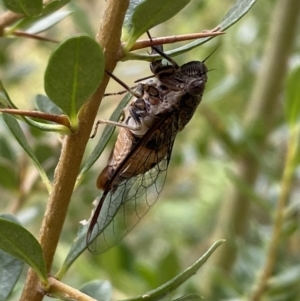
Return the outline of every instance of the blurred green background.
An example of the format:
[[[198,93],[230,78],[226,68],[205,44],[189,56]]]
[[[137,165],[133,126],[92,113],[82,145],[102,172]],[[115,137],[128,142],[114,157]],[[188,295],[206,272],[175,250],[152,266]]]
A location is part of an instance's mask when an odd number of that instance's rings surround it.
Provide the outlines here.
[[[289,75],[300,63],[300,37],[295,33],[300,31],[300,22],[290,25],[284,24],[281,54],[272,65],[279,68],[281,77],[277,77],[277,71],[272,71],[264,78],[258,73],[267,66],[266,59],[271,58],[282,33],[270,34],[278,25],[274,16],[276,7],[287,5],[288,1],[259,0],[246,16],[221,36],[175,59],[180,64],[193,60],[202,60],[220,45],[216,52],[208,59],[208,82],[202,102],[192,120],[177,137],[165,185],[157,203],[133,231],[114,248],[103,254],[96,256],[86,252],[79,258],[62,281],[78,289],[86,282],[96,279],[108,280],[113,287],[113,299],[123,299],[146,293],[167,281],[189,266],[201,256],[215,240],[224,238],[228,241],[219,247],[202,269],[177,291],[165,299],[173,299],[186,293],[197,293],[207,300],[242,300],[251,294],[265,261],[274,222],[274,216],[281,189],[282,175],[285,163],[289,133],[284,109],[288,91],[286,82]],[[37,236],[47,201],[47,192],[29,159],[13,138],[1,118],[0,123],[0,174],[1,212],[14,213],[31,232]],[[49,56],[56,47],[54,43],[18,38],[0,39],[0,77],[13,101],[22,109],[34,109],[33,98],[38,93],[43,94],[43,76]],[[264,300],[300,300],[300,294],[299,171],[298,167],[290,187],[288,203],[284,210],[284,222],[274,274],[268,281],[268,289]],[[234,0],[216,1],[193,1],[175,17],[150,31],[154,37],[197,32],[215,27],[233,4]],[[105,164],[112,146],[112,140],[103,155],[93,167],[74,194],[55,258],[54,272],[58,269],[65,257],[75,236],[79,221],[89,218],[92,207],[92,202],[98,193],[95,185],[96,177]],[[95,37],[103,11],[103,1],[90,0],[73,2],[61,10],[73,13],[42,35],[61,41],[77,33],[86,33]],[[59,135],[34,130],[22,124],[27,138],[51,179],[59,157],[61,144]],[[131,61],[119,63],[114,73],[130,87],[137,78],[151,75],[148,62]],[[99,118],[108,118],[120,99],[120,95],[104,98],[99,113]],[[26,270],[24,272],[11,299],[17,299],[22,289]],[[274,86],[269,88],[275,95],[256,92],[269,84],[269,78],[273,78]],[[107,91],[112,93],[123,89],[111,80]],[[87,159],[100,135],[88,144],[86,152]],[[166,45],[165,50],[172,49],[173,45]]]

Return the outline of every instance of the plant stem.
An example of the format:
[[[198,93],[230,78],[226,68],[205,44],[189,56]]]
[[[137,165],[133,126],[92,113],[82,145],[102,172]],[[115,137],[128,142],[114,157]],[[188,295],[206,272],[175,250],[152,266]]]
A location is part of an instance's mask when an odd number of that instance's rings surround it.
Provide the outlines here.
[[[53,188],[48,201],[45,215],[42,224],[40,232],[40,241],[44,254],[47,269],[50,272],[53,259],[63,225],[67,212],[69,204],[79,170],[81,162],[97,112],[109,78],[108,76],[104,76],[103,81],[96,92],[81,110],[79,116],[79,129],[75,134],[65,137],[63,143],[60,159],[55,171]],[[102,47],[104,52],[106,64],[106,70],[112,71],[116,65],[117,61],[121,54],[120,45],[120,40],[123,20],[129,3],[129,0],[106,0],[106,10],[97,35],[97,40]],[[43,292],[39,287],[39,281],[34,271],[30,269],[27,276],[25,287],[20,301],[35,301],[42,300],[43,296]]]
[[[287,69],[287,62],[292,44],[294,40],[297,21],[299,17],[300,4],[299,0],[278,0],[272,15],[271,26],[259,72],[249,102],[248,108],[244,109],[247,113],[245,117],[245,126],[248,131],[253,131],[253,128],[264,128],[264,136],[267,137],[271,130],[278,112],[278,101]],[[220,211],[219,222],[212,238],[213,240],[225,238],[227,242],[211,260],[211,265],[206,265],[204,272],[202,286],[203,292],[208,295],[212,294],[213,290],[213,286],[212,282],[214,278],[212,266],[222,270],[225,274],[229,273],[237,255],[237,238],[242,236],[246,230],[250,212],[251,198],[236,187],[224,202]],[[258,175],[260,171],[258,163],[251,153],[249,152],[237,161],[236,177],[241,179],[250,186],[253,187]],[[257,147],[261,149],[261,153],[264,153],[265,144],[264,140],[257,143]]]
[[[269,279],[272,275],[276,263],[278,248],[279,248],[284,220],[284,210],[288,201],[289,197],[289,193],[291,190],[292,183],[295,166],[295,158],[297,154],[298,142],[299,137],[300,133],[300,126],[298,126],[293,128],[290,134],[290,139],[289,139],[287,156],[281,184],[281,191],[278,202],[275,214],[273,229],[271,236],[270,241],[267,252],[265,256],[266,260],[259,276],[254,287],[252,294],[249,299],[249,301],[260,301],[264,293],[267,289]]]
[[[86,301],[97,301],[97,300],[71,287],[59,281],[53,277],[48,277],[50,287],[49,292],[53,297],[62,298],[69,299],[67,300]]]
[[[135,43],[130,50],[131,51],[150,47],[152,46],[169,44],[178,42],[191,40],[203,38],[208,37],[221,35],[225,34],[225,32],[219,31],[204,31],[206,32],[195,33],[191,34],[177,35],[156,38],[152,38],[152,40],[147,39],[145,40],[139,40],[135,42]]]
[[[269,44],[267,46],[262,70],[258,79],[257,90],[254,91],[247,121],[250,124],[255,122],[255,115],[262,111],[266,119],[265,121],[268,126],[269,120],[271,114],[269,114],[274,106],[274,101],[278,96],[279,92],[277,87],[282,87],[280,77],[282,77],[282,69],[286,67],[288,52],[292,45],[294,38],[298,20],[300,15],[300,2],[296,0],[281,0],[277,2],[271,24],[274,24],[270,34]],[[268,280],[272,275],[276,261],[278,248],[280,243],[280,238],[282,230],[284,209],[288,200],[293,171],[293,162],[295,154],[299,132],[292,131],[288,144],[288,152],[281,184],[281,190],[275,214],[273,229],[265,259],[265,263],[262,268],[259,276],[250,295],[249,301],[258,301],[262,299],[263,295],[267,288]],[[260,102],[261,98],[266,99],[263,103]],[[285,60],[281,59],[286,56]]]

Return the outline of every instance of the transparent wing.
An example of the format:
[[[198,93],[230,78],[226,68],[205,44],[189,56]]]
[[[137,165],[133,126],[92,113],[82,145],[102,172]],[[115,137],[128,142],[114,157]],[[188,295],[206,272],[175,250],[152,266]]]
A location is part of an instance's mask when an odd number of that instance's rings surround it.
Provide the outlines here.
[[[162,160],[152,168],[146,172],[125,180],[113,191],[104,191],[102,196],[99,201],[97,208],[98,212],[95,212],[91,222],[92,231],[88,237],[89,251],[97,253],[103,253],[115,245],[132,230],[132,229],[143,217],[149,210],[156,200],[163,187],[166,178],[168,166],[175,138],[177,131],[173,128],[170,133],[171,127],[166,126],[165,131],[159,129],[160,137],[156,136],[156,140],[164,143],[167,147],[166,154]],[[143,164],[148,165],[149,161],[152,162],[154,156],[159,156],[159,146],[156,147],[146,158],[138,154],[141,148],[137,147],[136,151],[130,154],[140,159],[137,169]],[[146,138],[143,144],[147,142]],[[130,159],[127,156],[125,160]]]

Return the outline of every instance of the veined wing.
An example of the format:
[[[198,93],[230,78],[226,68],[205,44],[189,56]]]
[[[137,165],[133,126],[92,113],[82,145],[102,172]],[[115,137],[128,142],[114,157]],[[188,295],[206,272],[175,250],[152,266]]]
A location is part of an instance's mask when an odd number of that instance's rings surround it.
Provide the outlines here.
[[[173,124],[179,118],[175,112],[168,112],[161,117],[135,145],[115,171],[101,197],[91,220],[87,237],[87,243],[91,251],[97,253],[102,253],[109,249],[119,242],[122,238],[126,236],[148,211],[155,202],[163,187],[174,142],[177,132],[177,126]],[[125,179],[115,188],[111,189],[124,170],[124,168],[133,157],[136,159],[135,163],[136,168],[141,169],[145,166],[149,166],[152,162],[160,162],[144,173],[139,173],[132,177]],[[165,154],[161,160],[161,149],[165,150]]]

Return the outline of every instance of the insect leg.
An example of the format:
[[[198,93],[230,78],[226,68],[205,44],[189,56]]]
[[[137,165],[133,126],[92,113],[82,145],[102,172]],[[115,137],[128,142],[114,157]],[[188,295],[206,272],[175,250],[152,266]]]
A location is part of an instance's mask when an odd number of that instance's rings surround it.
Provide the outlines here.
[[[111,96],[119,95],[122,95],[129,92],[127,91],[129,90],[124,90],[114,93],[106,93],[102,96],[104,97]],[[132,86],[134,87],[129,87],[130,90],[136,89],[138,87],[136,86]],[[136,80],[135,82],[137,82]]]
[[[93,133],[90,137],[90,138],[94,138],[95,137],[97,133],[98,127],[101,124],[105,124],[120,127],[126,128],[132,131],[137,131],[141,130],[142,126],[141,125],[137,126],[131,126],[122,122],[117,122],[109,120],[100,119],[96,122]]]
[[[159,45],[157,46],[151,46],[152,50],[151,54],[155,54],[156,53],[163,57],[164,58],[171,63],[173,67],[177,70],[180,68],[178,64],[169,56],[164,53],[163,50],[163,45]],[[152,42],[152,38],[148,30],[147,33],[147,34],[150,40],[150,42]]]
[[[108,71],[106,71],[107,74],[122,86],[124,87],[126,91],[127,91],[137,98],[140,98],[142,95],[141,94],[134,91],[122,81],[114,75]]]

